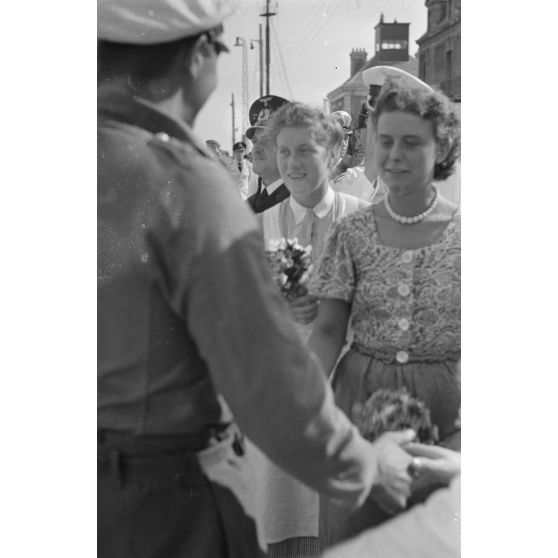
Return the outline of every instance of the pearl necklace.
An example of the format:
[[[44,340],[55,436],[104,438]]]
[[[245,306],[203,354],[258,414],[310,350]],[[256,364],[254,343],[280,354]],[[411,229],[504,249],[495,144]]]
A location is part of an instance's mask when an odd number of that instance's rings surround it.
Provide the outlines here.
[[[392,208],[389,203],[387,194],[384,200],[384,204],[387,212],[392,219],[402,224],[414,224],[419,222],[423,220],[427,217],[433,212],[437,205],[438,201],[438,190],[434,187],[435,194],[433,199],[430,205],[421,213],[415,216],[411,217],[402,216],[396,213]]]

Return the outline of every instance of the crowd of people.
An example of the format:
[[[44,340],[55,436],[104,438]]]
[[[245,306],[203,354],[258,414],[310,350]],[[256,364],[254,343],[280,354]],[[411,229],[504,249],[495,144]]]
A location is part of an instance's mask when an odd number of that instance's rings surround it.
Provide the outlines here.
[[[460,112],[444,94],[397,68],[377,66],[362,73],[370,92],[356,124],[344,110],[331,113],[271,94],[253,101],[246,138],[234,144],[230,156],[215,139],[201,140],[193,130],[196,116],[215,87],[218,56],[229,49],[222,41],[223,23],[237,8],[238,1],[98,0],[98,553],[107,557],[357,557],[460,556],[460,205],[443,196],[440,184],[456,172],[460,154]],[[355,409],[377,391],[403,389],[426,404],[440,444],[421,444],[412,429],[384,433],[373,441],[366,440],[353,422]],[[267,246],[291,238],[308,249],[312,265],[304,291],[295,298],[282,296],[266,258]]]

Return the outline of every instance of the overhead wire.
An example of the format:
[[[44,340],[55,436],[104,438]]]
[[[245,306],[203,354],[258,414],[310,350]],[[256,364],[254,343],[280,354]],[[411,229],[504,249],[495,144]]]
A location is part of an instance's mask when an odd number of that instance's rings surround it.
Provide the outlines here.
[[[304,26],[301,26],[300,30],[296,32],[296,39],[289,47],[287,50],[287,55],[290,59],[294,52],[300,52],[302,48],[306,45],[308,36],[313,33],[324,24],[325,17],[320,17],[327,11],[330,0],[326,0],[324,5],[318,5],[316,10],[312,15],[310,22]]]
[[[272,33],[274,40],[275,47],[277,51],[280,65],[284,74],[288,92],[289,90],[290,99],[294,99],[293,91],[291,85],[282,52],[277,32],[274,24],[272,19],[271,27],[273,32]]]
[[[332,17],[339,8],[344,0],[337,0],[336,4],[332,7],[326,17],[320,18],[321,20],[317,26],[315,26],[313,30],[306,35],[301,43],[299,43],[298,48],[295,52],[291,53],[289,59],[298,59],[301,55],[306,47],[322,32],[329,26],[332,20]],[[327,8],[327,4],[324,8],[324,14]]]
[[[272,83],[278,84],[272,88],[274,91],[284,97],[288,97],[288,90],[280,64],[278,56],[277,49],[274,42],[272,44],[271,53],[273,57],[273,64],[271,70]]]

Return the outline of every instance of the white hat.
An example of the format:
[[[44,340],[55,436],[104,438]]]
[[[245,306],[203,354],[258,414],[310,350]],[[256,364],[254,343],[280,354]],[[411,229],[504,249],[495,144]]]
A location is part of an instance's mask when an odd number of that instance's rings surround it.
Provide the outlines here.
[[[367,69],[362,72],[362,76],[364,83],[368,86],[373,85],[382,86],[388,78],[392,79],[403,87],[415,89],[424,89],[432,91],[433,89],[426,83],[415,76],[407,72],[396,67],[388,66],[376,66]]]
[[[362,77],[363,81],[369,88],[369,93],[367,101],[368,107],[373,107],[377,100],[381,88],[388,78],[404,88],[433,91],[432,87],[427,84],[415,76],[405,71],[393,66],[375,66],[362,71]]]
[[[98,39],[121,43],[140,44],[154,44],[168,42],[195,35],[218,26],[228,17],[238,9],[239,0],[98,0],[97,23],[97,33]]]

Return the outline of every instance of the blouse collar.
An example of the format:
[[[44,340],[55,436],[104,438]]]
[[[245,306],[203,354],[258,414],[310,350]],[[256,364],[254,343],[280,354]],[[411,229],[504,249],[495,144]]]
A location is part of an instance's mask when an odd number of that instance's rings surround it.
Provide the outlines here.
[[[332,188],[328,186],[326,193],[319,203],[311,209],[316,216],[320,219],[326,216],[330,211],[333,205],[335,194]],[[306,208],[297,202],[292,195],[289,198],[289,204],[294,216],[295,224],[299,224],[302,220],[310,208]]]

